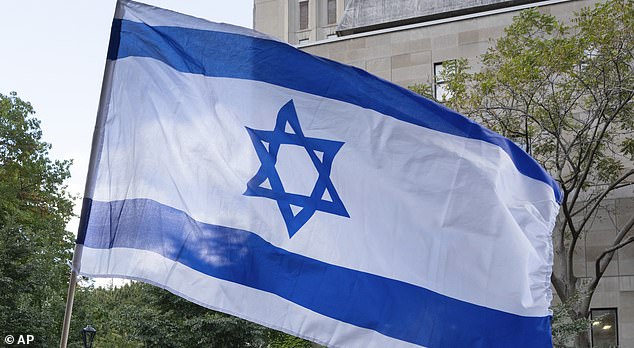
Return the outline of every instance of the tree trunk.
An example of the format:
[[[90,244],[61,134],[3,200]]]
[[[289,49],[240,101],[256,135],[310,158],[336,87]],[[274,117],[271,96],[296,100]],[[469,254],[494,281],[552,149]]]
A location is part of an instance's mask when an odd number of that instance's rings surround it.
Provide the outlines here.
[[[591,347],[589,333],[589,332],[585,330],[580,332],[579,332],[575,338],[575,343],[574,347],[577,348],[589,348]]]

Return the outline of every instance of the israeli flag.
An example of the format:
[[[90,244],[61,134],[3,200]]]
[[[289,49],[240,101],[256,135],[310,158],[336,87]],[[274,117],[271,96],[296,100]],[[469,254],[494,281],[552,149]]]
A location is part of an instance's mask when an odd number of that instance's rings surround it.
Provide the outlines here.
[[[551,233],[562,196],[555,182],[534,160],[508,140],[442,106],[356,68],[311,55],[249,29],[210,22],[126,0],[118,3],[113,25],[78,243],[81,250],[81,275],[130,278],[152,283],[204,306],[271,327],[331,347],[551,347],[550,317]]]

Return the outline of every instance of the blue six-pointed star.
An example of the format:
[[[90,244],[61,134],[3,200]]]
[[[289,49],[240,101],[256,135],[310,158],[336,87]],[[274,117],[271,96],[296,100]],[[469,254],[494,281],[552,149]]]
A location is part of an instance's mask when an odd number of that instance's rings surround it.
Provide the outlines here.
[[[316,211],[320,211],[341,216],[350,217],[330,178],[332,163],[336,154],[345,143],[337,141],[305,137],[301,128],[293,102],[291,99],[279,110],[274,131],[257,130],[246,127],[261,165],[254,177],[247,184],[247,189],[243,195],[269,198],[276,201],[287,228],[290,238],[313,216]],[[318,173],[318,177],[310,196],[286,192],[275,166],[281,144],[297,145],[305,148]],[[291,205],[302,209],[294,214]],[[291,133],[286,132],[287,123],[293,132]],[[270,188],[261,186],[268,180]],[[332,200],[323,199],[327,192]],[[323,153],[321,160],[317,153]]]

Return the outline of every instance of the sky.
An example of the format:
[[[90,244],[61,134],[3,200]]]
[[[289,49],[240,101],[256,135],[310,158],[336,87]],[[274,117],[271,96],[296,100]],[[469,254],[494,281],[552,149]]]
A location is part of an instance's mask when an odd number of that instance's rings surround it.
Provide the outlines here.
[[[17,92],[19,98],[31,102],[36,112],[35,116],[41,120],[44,141],[53,145],[49,155],[54,159],[72,159],[71,178],[67,183],[69,192],[79,197],[76,201],[75,213],[79,215],[88,165],[92,135],[95,122],[112,19],[116,0],[72,0],[58,1],[36,0],[21,0],[17,1],[3,1],[0,13],[0,93],[7,95],[12,91]],[[222,22],[252,28],[253,0],[142,0],[141,2],[217,22]],[[67,227],[73,234],[77,232],[79,218],[74,218]]]

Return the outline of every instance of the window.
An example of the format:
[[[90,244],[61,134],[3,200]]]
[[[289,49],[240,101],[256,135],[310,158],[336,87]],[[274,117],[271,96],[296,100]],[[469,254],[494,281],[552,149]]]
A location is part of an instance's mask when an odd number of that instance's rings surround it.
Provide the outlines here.
[[[434,96],[438,101],[443,102],[451,98],[451,93],[448,89],[447,81],[445,79],[445,68],[442,62],[434,64]]]
[[[300,1],[299,4],[299,29],[302,30],[308,29],[308,21],[309,17],[308,8],[308,1]]]
[[[336,0],[327,0],[327,24],[336,24],[336,12],[337,4]]]
[[[599,56],[600,52],[596,47],[589,47],[585,49],[584,50],[584,55],[578,67],[581,72],[583,69],[587,69],[595,58]]]
[[[598,348],[618,347],[617,308],[608,308],[606,309],[591,309],[591,320],[592,346]]]

